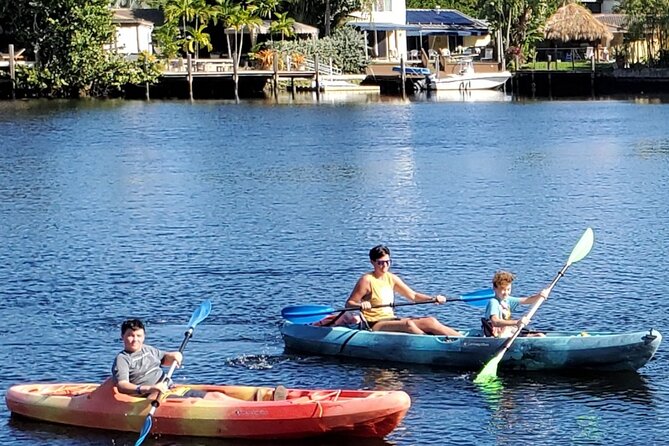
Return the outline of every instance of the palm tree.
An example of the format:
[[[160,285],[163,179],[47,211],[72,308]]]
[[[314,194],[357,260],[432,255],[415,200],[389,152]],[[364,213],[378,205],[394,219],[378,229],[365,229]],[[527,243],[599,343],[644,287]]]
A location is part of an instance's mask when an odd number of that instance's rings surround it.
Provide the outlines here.
[[[234,45],[233,62],[238,70],[243,46],[243,41],[244,29],[254,30],[262,25],[262,19],[256,14],[257,8],[253,5],[242,6],[238,4],[236,4],[229,9],[226,19],[226,25],[234,30]]]
[[[295,33],[294,27],[295,21],[293,18],[289,17],[287,12],[282,13],[275,13],[276,20],[272,21],[270,27],[270,32],[273,34],[281,34],[281,41],[286,37],[292,37]]]
[[[197,53],[197,50],[201,47],[206,47],[210,52],[213,47],[211,43],[211,35],[205,32],[204,31],[208,25],[202,24],[197,28],[191,27],[187,27],[187,37],[184,42],[183,47],[184,50],[193,53]]]
[[[277,9],[279,5],[279,0],[257,0],[252,3],[255,4],[257,8],[258,16],[269,19],[272,15]]]

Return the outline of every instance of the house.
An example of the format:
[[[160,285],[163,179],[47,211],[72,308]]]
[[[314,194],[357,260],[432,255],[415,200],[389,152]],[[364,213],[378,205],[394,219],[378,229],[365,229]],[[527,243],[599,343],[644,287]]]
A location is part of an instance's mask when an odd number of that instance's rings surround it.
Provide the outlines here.
[[[373,3],[373,10],[368,13],[364,12],[355,14],[349,24],[365,32],[368,42],[369,56],[374,61],[398,61],[401,56],[406,60],[417,59],[423,52],[435,57],[443,54],[470,53],[485,58],[492,59],[491,37],[488,25],[483,21],[472,18],[457,10],[436,8],[432,9],[406,9],[404,0],[386,0]],[[483,51],[488,46],[490,51]]]
[[[145,9],[113,9],[113,14],[112,22],[116,27],[116,34],[109,48],[119,53],[130,56],[146,51],[153,54],[152,35],[154,24],[162,24],[162,14],[159,10]]]

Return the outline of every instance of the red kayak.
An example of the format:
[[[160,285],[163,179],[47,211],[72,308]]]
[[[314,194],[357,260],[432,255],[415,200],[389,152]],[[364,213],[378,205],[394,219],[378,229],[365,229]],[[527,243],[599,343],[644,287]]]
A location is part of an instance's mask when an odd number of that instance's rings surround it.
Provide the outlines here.
[[[402,391],[312,390],[287,389],[275,392],[274,388],[241,386],[188,385],[172,388],[170,393],[179,394],[188,389],[207,392],[204,398],[182,397],[169,397],[163,400],[155,412],[151,434],[251,439],[280,439],[301,438],[331,434],[359,437],[384,437],[399,425],[411,404],[409,395]],[[101,385],[68,383],[56,384],[29,384],[12,386],[6,393],[6,405],[12,413],[43,421],[76,426],[124,431],[140,432],[150,408],[150,400],[119,393],[109,379]]]

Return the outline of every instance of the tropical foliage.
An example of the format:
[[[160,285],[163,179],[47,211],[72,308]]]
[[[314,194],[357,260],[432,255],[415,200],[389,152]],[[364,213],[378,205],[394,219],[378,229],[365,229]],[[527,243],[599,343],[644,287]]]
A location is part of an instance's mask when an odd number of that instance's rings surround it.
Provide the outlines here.
[[[318,27],[323,36],[329,36],[332,30],[342,25],[347,20],[349,15],[354,12],[363,9],[363,3],[370,0],[286,0],[286,12],[297,21]]]
[[[479,9],[477,0],[406,0],[406,9],[432,9],[439,7],[442,9],[455,9],[473,17],[478,17]]]
[[[521,50],[521,58],[534,53],[537,42],[543,40],[542,26],[550,15],[562,4],[562,0],[479,0],[479,14],[488,21],[494,32],[500,31],[502,39],[502,51],[508,55],[512,48]]]
[[[7,0],[0,3],[0,27],[16,40],[16,44],[29,48],[37,63],[33,68],[21,67],[17,73],[18,89],[28,89],[32,95],[55,97],[70,97],[112,95],[119,94],[126,82],[147,79],[142,75],[144,68],[125,60],[117,54],[106,50],[115,32],[108,0]]]
[[[315,40],[275,41],[266,43],[266,47],[280,53],[280,60],[285,59],[285,55],[291,55],[294,64],[302,61],[300,55],[313,59],[317,56],[321,64],[326,65],[330,62],[345,73],[359,73],[363,71],[367,63],[365,52],[365,40],[363,34],[351,27],[347,26],[335,30],[331,36]]]
[[[643,41],[646,46],[647,62],[648,66],[660,66],[665,67],[669,66],[669,0],[621,0],[619,7],[620,11],[628,15],[628,31],[625,36],[625,44],[635,41]]]

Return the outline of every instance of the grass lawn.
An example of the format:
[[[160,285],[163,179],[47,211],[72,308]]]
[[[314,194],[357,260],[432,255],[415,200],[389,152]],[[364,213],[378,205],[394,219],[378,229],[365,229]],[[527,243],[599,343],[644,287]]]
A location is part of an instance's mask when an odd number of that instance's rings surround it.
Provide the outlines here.
[[[591,71],[592,67],[590,61],[586,60],[587,61],[567,61],[551,62],[550,69],[556,71]],[[539,61],[537,62],[530,62],[521,65],[520,70],[548,70],[548,62],[544,61]],[[595,63],[595,71],[601,72],[604,71],[609,71],[613,70],[613,62],[609,62],[605,63]]]

